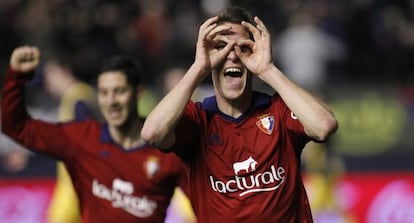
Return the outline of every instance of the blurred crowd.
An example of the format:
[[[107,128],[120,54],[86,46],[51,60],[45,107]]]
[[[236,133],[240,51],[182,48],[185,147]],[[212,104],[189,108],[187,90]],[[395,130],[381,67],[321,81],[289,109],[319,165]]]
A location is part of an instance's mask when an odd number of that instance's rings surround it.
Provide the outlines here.
[[[193,59],[199,24],[230,4],[236,4],[246,8],[263,19],[272,35],[274,61],[289,77],[302,86],[317,93],[326,89],[362,83],[398,86],[406,90],[403,97],[413,112],[414,78],[414,29],[414,0],[192,0],[0,0],[0,68],[3,73],[0,77],[2,86],[12,50],[19,45],[26,44],[38,46],[42,50],[44,59],[40,69],[27,89],[29,111],[34,117],[50,121],[58,121],[59,91],[66,88],[61,84],[74,81],[56,80],[58,73],[64,72],[76,76],[71,78],[93,84],[102,61],[116,54],[129,54],[139,59],[146,73],[144,81],[149,88],[141,102],[140,113],[145,116],[159,98],[175,85],[184,74]],[[317,186],[309,187],[317,199],[311,197],[313,209],[320,215],[332,215],[336,206],[332,192],[332,183],[344,168],[341,162],[325,148],[311,143],[313,153],[304,153],[308,171],[308,181]],[[46,157],[33,155],[0,133],[0,176],[55,176],[55,161]],[[47,73],[49,59],[64,62],[69,70],[53,71],[55,82],[49,81]],[[213,93],[205,84],[197,90],[193,99],[198,100]],[[325,222],[333,222],[331,217]],[[263,90],[265,86],[258,86]]]
[[[109,0],[0,0],[0,67],[4,73],[7,68],[10,54],[15,47],[24,44],[36,45],[42,49],[44,58],[58,57],[69,65],[76,76],[81,80],[92,83],[102,60],[116,54],[128,54],[140,59],[147,74],[144,81],[155,89],[150,104],[164,93],[163,89],[166,75],[178,69],[185,69],[192,63],[199,25],[207,18],[215,14],[229,4],[236,4],[249,9],[264,20],[272,35],[274,47],[273,54],[276,64],[289,76],[301,85],[311,90],[318,91],[326,87],[364,82],[384,84],[411,85],[414,80],[414,65],[411,61],[414,55],[414,1],[406,0],[293,0],[289,1],[279,0]],[[44,87],[40,70],[27,94],[34,96],[27,102],[34,107],[40,104],[52,107],[58,102],[55,98],[47,99],[50,92],[38,90]],[[42,110],[39,115],[44,119],[54,120],[57,118]],[[1,155],[10,149],[1,148]],[[8,141],[3,147],[12,148]],[[0,78],[1,85],[4,76]]]
[[[281,48],[275,48],[275,59],[284,70],[300,75],[307,67],[329,83],[362,81],[360,80],[404,83],[412,80],[413,65],[410,61],[414,53],[414,2],[409,0],[295,0],[289,1],[275,0],[109,0],[0,0],[0,30],[2,40],[0,44],[0,65],[4,68],[7,64],[8,57],[15,46],[26,43],[39,46],[43,51],[51,54],[64,53],[72,63],[78,75],[87,80],[94,74],[102,59],[117,53],[128,53],[140,58],[148,72],[147,81],[154,84],[164,69],[173,64],[182,64],[187,66],[192,60],[198,25],[208,17],[214,14],[228,4],[237,4],[247,8],[263,18],[271,32],[275,43],[280,43]],[[328,71],[315,67],[317,62],[322,64]],[[301,68],[291,69],[289,64],[297,62],[296,66]],[[290,35],[294,38],[282,38]],[[301,61],[310,58],[306,63]]]

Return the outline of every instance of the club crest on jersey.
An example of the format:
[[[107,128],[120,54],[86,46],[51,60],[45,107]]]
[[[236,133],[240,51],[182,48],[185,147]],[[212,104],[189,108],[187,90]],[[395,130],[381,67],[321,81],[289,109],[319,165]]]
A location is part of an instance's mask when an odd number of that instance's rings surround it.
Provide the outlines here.
[[[261,131],[269,135],[271,135],[273,131],[274,125],[275,120],[273,115],[267,114],[257,117],[260,119],[256,122],[256,124]]]
[[[159,163],[159,159],[157,157],[153,156],[149,156],[145,162],[144,163],[144,169],[146,173],[147,178],[151,179],[159,169],[160,167]]]

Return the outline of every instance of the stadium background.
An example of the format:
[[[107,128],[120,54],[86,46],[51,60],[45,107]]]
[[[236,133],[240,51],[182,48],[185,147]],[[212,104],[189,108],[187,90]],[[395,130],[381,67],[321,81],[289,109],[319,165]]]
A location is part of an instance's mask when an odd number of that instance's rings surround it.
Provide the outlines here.
[[[230,3],[236,3],[249,9],[259,15],[265,21],[273,36],[275,62],[293,79],[306,88],[322,95],[333,109],[339,121],[340,129],[328,144],[315,145],[304,153],[304,166],[305,178],[316,222],[332,222],[405,223],[414,221],[414,131],[414,26],[414,2],[407,0],[295,0],[291,1],[275,0],[173,0],[122,0],[0,0],[0,68],[5,74],[10,54],[15,47],[22,44],[36,45],[42,49],[44,57],[60,54],[65,56],[80,79],[93,83],[101,61],[114,54],[126,53],[141,59],[146,73],[145,82],[149,86],[142,113],[146,113],[161,95],[164,75],[172,67],[188,67],[193,59],[194,47],[199,25],[202,21]],[[55,162],[49,158],[24,152],[2,137],[0,144],[0,222],[44,222],[46,209],[54,184]],[[42,85],[42,74],[40,70],[28,88],[28,100],[30,111],[34,116],[51,121],[56,120],[56,107],[58,102],[45,91]],[[257,83],[258,89],[266,90],[265,86]],[[208,86],[210,82],[206,80],[204,84]],[[174,213],[170,212],[172,221]]]

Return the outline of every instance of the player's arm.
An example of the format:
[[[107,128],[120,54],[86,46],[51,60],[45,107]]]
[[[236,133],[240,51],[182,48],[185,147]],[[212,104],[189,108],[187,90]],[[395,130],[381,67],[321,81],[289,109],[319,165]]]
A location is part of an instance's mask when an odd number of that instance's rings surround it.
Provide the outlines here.
[[[10,58],[10,62],[5,84],[3,88],[1,109],[2,109],[1,117],[2,127],[2,131],[9,136],[15,139],[20,137],[19,133],[25,128],[26,121],[30,119],[24,104],[24,85],[33,77],[35,69],[36,69],[40,61],[41,54],[39,48],[28,46],[24,46],[14,49]]]
[[[12,54],[10,60],[10,67],[8,71],[2,93],[1,112],[2,131],[11,138],[22,144],[27,148],[39,152],[47,153],[54,156],[61,156],[55,152],[59,150],[65,153],[71,152],[65,149],[68,145],[67,137],[63,137],[61,126],[48,123],[38,120],[32,119],[28,113],[25,104],[25,84],[32,79],[34,72],[40,61],[40,51],[37,47],[23,46],[15,49]]]
[[[258,26],[245,22],[242,23],[253,35],[254,40],[246,40],[238,42],[236,48],[236,52],[243,63],[250,71],[272,87],[281,97],[285,102],[289,108],[298,118],[304,127],[306,134],[315,140],[319,141],[323,141],[327,140],[329,136],[335,132],[337,128],[337,122],[333,114],[327,105],[304,89],[297,85],[285,76],[274,64],[271,58],[271,41],[270,35],[266,27],[258,17],[254,18]],[[241,47],[247,47],[251,49],[250,51],[242,51]]]
[[[141,131],[141,136],[144,140],[157,147],[163,149],[169,149],[175,142],[175,135],[174,130],[185,108],[191,97],[192,93],[195,89],[199,81],[195,80],[198,73],[195,68],[190,68],[190,69],[180,82],[162,99],[148,115]]]
[[[294,83],[281,73],[281,71],[275,67],[272,71],[272,75],[268,75],[268,82],[279,94],[289,108],[295,115],[303,125],[306,133],[308,136],[317,141],[326,141],[336,130],[338,126],[337,122],[332,112],[326,104],[305,90]]]
[[[222,31],[229,29],[229,27],[223,26],[216,26],[217,16],[209,19],[200,26],[198,40],[196,46],[196,52],[195,61],[178,84],[158,103],[148,116],[141,131],[141,137],[149,143],[162,149],[169,149],[175,142],[175,135],[174,130],[180,119],[188,102],[189,102],[193,93],[198,85],[205,77],[211,73],[211,69],[219,64],[228,54],[234,45],[234,42],[230,42],[226,47],[219,51],[215,47],[215,43],[214,38]]]

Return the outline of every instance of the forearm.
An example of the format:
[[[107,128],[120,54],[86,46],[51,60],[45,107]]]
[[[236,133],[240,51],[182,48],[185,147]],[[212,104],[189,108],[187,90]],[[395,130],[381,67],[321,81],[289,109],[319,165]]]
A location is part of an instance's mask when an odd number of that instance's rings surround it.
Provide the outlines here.
[[[319,99],[287,78],[279,69],[274,66],[265,74],[261,78],[272,87],[281,97],[290,109],[298,118],[304,127],[307,134],[312,138],[319,141],[327,140],[327,138],[337,130],[337,122],[333,114],[327,105]]]
[[[33,74],[27,75],[21,75],[17,72],[12,69],[9,69],[7,74],[5,83],[2,90],[1,115],[2,131],[10,137],[15,139],[18,137],[19,133],[23,132],[24,125],[29,118],[30,118],[25,107],[24,96],[24,87],[26,83],[30,80]]]
[[[25,84],[31,79],[33,74],[22,74],[9,69],[9,71],[2,91],[1,112],[2,132],[17,142],[23,145],[24,147],[33,151],[55,156],[49,150],[49,148],[64,149],[59,146],[47,146],[55,143],[53,139],[60,139],[59,131],[57,127],[39,120],[33,119],[27,111],[24,98],[25,98]],[[58,145],[65,145],[63,143]]]
[[[189,102],[194,91],[202,79],[202,70],[198,69],[196,65],[192,65],[179,83],[157,104],[147,117],[141,132],[141,137],[147,142],[163,149],[168,149],[175,143],[175,137],[174,130],[180,119],[188,102]]]

